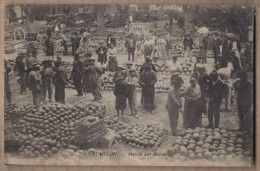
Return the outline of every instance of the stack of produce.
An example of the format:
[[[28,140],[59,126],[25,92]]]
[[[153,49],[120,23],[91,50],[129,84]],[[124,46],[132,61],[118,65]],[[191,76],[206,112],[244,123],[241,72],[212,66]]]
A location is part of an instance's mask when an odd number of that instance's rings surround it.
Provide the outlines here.
[[[182,75],[191,76],[193,69],[193,64],[189,61],[185,61],[181,63],[182,69]]]
[[[157,75],[157,81],[155,85],[155,92],[158,93],[167,93],[171,85],[170,80],[170,76],[171,78],[170,74],[166,75],[168,74],[164,74],[161,72],[160,71]]]
[[[213,129],[199,128],[199,127],[193,130],[188,128],[182,135],[177,137],[177,138],[171,147],[167,150],[168,156],[172,157],[181,155],[189,158],[190,159],[200,159],[217,160],[234,159],[235,157],[240,158],[252,156],[252,138],[247,134],[245,134],[239,131],[229,131],[225,129],[221,129],[217,128]]]
[[[101,108],[97,107],[99,105],[90,103],[88,109],[84,109],[80,104],[72,105],[65,105],[57,103],[51,103],[43,106],[40,112],[34,109],[16,123],[12,123],[12,129],[4,129],[8,132],[14,132],[17,134],[11,134],[11,136],[16,135],[18,142],[16,143],[21,145],[18,150],[19,150],[20,154],[26,157],[37,157],[41,155],[46,156],[50,156],[55,153],[57,153],[60,148],[68,148],[72,137],[76,134],[75,129],[75,125],[81,118],[99,113],[100,111],[104,111],[104,106],[100,104]],[[10,137],[10,134],[6,134],[5,136]]]
[[[119,131],[127,128],[127,125],[122,122],[120,122],[118,116],[116,115],[108,115],[110,116],[106,116],[104,119],[106,126],[114,131]]]
[[[86,144],[91,142],[94,140],[96,140],[102,136],[107,133],[107,129],[106,129],[104,120],[99,118],[95,116],[88,116],[79,120],[76,124],[77,125],[76,130],[76,134],[73,138],[72,136],[73,143],[77,144],[78,145]]]
[[[114,80],[114,74],[116,73],[112,72],[105,72],[101,77],[101,83],[102,89],[107,90],[113,90],[114,88],[114,83],[113,78]]]
[[[140,149],[149,148],[147,149],[153,148],[155,149],[161,146],[163,142],[164,136],[167,131],[151,125],[150,124],[146,125],[137,123],[132,126],[131,126],[124,130],[120,131],[116,137],[116,140],[121,143],[122,142],[125,144],[127,144],[135,148],[142,148]]]
[[[172,56],[183,57],[184,55],[184,53],[183,46],[179,44],[173,43],[170,50],[169,50],[171,58]]]
[[[4,132],[5,137],[4,138],[5,150],[9,151],[10,150],[16,150],[22,145],[22,141],[21,143],[20,139],[24,139],[27,138],[27,137],[18,132],[17,129],[14,128],[12,123],[8,122],[5,122],[5,134]]]
[[[17,119],[23,116],[24,113],[28,113],[29,111],[33,109],[33,105],[29,103],[18,104],[14,102],[10,103],[5,104],[5,108],[4,106],[5,112],[5,120],[8,120]]]
[[[91,116],[96,116],[100,118],[100,119],[104,118],[105,112],[106,112],[106,108],[104,104],[100,103],[88,103],[84,101],[81,101],[74,104],[74,106],[78,109],[86,113]]]

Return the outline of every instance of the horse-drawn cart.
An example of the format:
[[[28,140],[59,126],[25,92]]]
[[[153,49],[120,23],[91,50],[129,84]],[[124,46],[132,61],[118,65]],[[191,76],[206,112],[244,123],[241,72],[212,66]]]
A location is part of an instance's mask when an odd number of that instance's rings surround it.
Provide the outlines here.
[[[37,35],[36,29],[34,29],[25,24],[18,24],[16,25],[15,25],[13,33],[15,41],[16,40],[20,40],[35,41],[36,39],[36,33]]]

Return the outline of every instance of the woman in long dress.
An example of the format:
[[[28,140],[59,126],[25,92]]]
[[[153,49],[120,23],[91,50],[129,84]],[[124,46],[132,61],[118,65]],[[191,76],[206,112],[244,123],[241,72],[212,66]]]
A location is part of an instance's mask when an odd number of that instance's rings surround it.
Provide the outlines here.
[[[110,71],[115,72],[118,66],[117,57],[117,50],[114,44],[111,44],[111,48],[109,49],[108,50],[109,62],[108,60],[107,70]]]
[[[142,89],[142,100],[143,108],[144,110],[153,114],[155,109],[155,101],[154,103],[155,95],[155,88],[154,86],[157,81],[156,74],[152,69],[152,64],[150,64],[145,66],[145,71],[144,71],[141,73],[140,74],[139,84],[141,85]]]
[[[190,85],[187,90],[183,93],[182,92],[181,96],[184,96],[185,100],[184,111],[184,115],[183,126],[186,128],[193,128],[200,127],[202,122],[202,118],[201,101],[200,103],[201,93],[200,88],[197,84],[197,82],[196,78],[192,77],[191,77],[190,81]]]
[[[147,36],[144,42],[144,57],[150,57],[152,53],[153,49],[153,47],[155,43],[154,39],[150,36]]]
[[[166,51],[167,41],[161,36],[159,36],[156,42],[157,48],[158,46],[158,51],[159,51],[161,55],[163,60],[168,60],[167,49]]]

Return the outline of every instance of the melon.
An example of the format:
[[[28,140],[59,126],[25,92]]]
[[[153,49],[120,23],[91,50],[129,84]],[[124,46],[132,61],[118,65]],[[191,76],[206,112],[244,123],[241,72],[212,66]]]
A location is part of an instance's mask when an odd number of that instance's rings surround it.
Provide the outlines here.
[[[192,136],[192,137],[195,141],[199,141],[200,137],[198,133],[194,133]]]
[[[212,156],[212,161],[215,161],[219,158],[215,155]]]
[[[204,155],[205,159],[206,159],[210,160],[212,157],[212,153],[208,151],[207,151],[203,153],[205,154]]]
[[[193,160],[197,157],[196,156],[194,153],[190,153],[189,156],[190,159]]]
[[[218,156],[219,161],[220,160],[224,160],[225,159],[225,155],[222,155],[222,154]]]

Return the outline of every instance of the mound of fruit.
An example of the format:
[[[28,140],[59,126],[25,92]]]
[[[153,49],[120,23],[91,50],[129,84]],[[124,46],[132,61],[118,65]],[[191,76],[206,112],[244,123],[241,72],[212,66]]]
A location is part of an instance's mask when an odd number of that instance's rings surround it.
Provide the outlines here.
[[[117,115],[108,115],[110,116],[106,116],[104,119],[106,126],[114,131],[116,131],[123,130],[127,128],[127,125],[122,122],[120,122]]]
[[[88,103],[84,101],[80,101],[76,103],[75,102],[74,107],[75,107],[80,110],[87,114],[87,115],[96,116],[100,118],[104,118],[104,115],[106,111],[106,106],[103,104],[98,102],[94,103],[95,102],[91,103]]]
[[[238,158],[242,158],[245,156],[252,156],[252,138],[248,137],[249,135],[243,133],[239,131],[230,131],[223,129],[216,128],[214,129],[197,128],[193,130],[188,128],[181,136],[177,136],[177,138],[170,148],[167,150],[167,154],[171,157],[181,155],[188,158],[192,160],[195,159],[202,159],[213,160],[213,161],[217,160],[221,160]]]
[[[21,139],[24,139],[23,135],[16,130],[18,129],[13,128],[13,125],[9,122],[5,122],[5,134],[4,132],[5,137],[4,138],[5,150],[9,151],[9,146],[10,148],[10,150],[14,150],[18,148],[18,147],[22,145],[22,143]]]
[[[127,144],[135,148],[139,148],[144,149],[144,148],[149,149],[156,149],[162,145],[163,143],[164,136],[167,131],[151,125],[150,124],[146,125],[137,123],[132,126],[131,126],[124,130],[120,131],[116,137],[116,140],[125,144]]]
[[[33,105],[29,103],[18,104],[14,102],[10,103],[6,103],[4,108],[5,112],[5,120],[16,119],[20,118],[25,112],[28,112],[33,109]]]
[[[101,85],[103,90],[113,90],[114,88],[114,80],[113,82],[114,74],[116,73],[110,72],[105,72],[101,77]]]
[[[76,133],[75,124],[82,118],[91,115],[104,112],[105,107],[101,104],[85,104],[86,108],[83,107],[83,102],[80,102],[74,105],[66,105],[58,103],[52,103],[44,105],[40,111],[34,109],[28,113],[16,123],[13,123],[11,128],[6,127],[6,137],[12,139],[14,135],[18,141],[17,144],[21,145],[18,150],[20,154],[26,157],[37,157],[41,155],[46,156],[50,156],[58,152],[60,148],[65,148],[69,147],[71,139]]]

